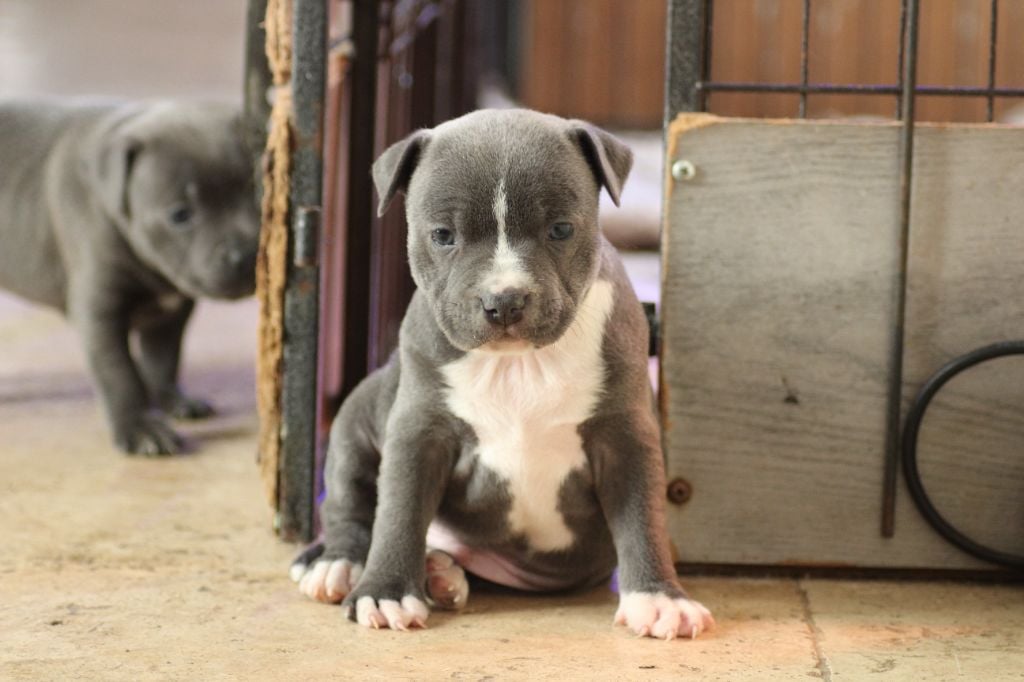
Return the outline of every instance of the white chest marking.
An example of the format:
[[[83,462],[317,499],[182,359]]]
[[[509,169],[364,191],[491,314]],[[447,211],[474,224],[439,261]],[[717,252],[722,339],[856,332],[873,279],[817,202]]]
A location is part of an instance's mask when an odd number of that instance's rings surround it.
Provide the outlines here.
[[[497,225],[497,243],[490,269],[485,275],[482,288],[496,294],[509,289],[528,288],[532,282],[529,274],[524,267],[520,255],[509,244],[507,220],[508,204],[504,178],[502,178],[495,192],[492,208]]]
[[[477,437],[479,461],[506,481],[512,500],[508,521],[513,532],[524,534],[534,549],[552,551],[570,547],[574,538],[558,508],[560,489],[567,476],[587,465],[578,426],[592,415],[603,388],[605,371],[602,348],[605,324],[614,304],[612,283],[598,279],[587,293],[574,321],[560,340],[543,348],[512,354],[476,350],[441,368],[448,384],[447,403],[450,411],[473,427]]]

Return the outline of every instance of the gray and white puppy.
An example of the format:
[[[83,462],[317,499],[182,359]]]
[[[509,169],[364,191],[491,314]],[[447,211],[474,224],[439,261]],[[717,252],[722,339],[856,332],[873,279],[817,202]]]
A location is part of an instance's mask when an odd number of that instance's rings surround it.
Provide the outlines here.
[[[196,297],[238,298],[252,293],[259,227],[252,184],[252,165],[245,149],[237,112],[230,107],[208,104],[158,103],[146,105],[82,104],[40,101],[2,101],[0,111],[0,286],[29,300],[62,310],[77,328],[117,446],[130,453],[165,454],[179,451],[183,444],[159,411],[181,418],[200,418],[213,412],[207,403],[184,396],[177,386],[177,376],[182,336]],[[138,333],[137,354],[129,351],[129,334]]]
[[[370,375],[347,399],[333,424],[325,474],[327,495],[322,507],[324,539],[299,556],[291,572],[305,594],[325,602],[345,602],[350,617],[367,626],[404,629],[425,624],[428,600],[441,607],[461,608],[469,594],[464,570],[494,582],[525,589],[550,590],[593,585],[607,579],[618,564],[621,599],[616,619],[640,634],[669,639],[695,635],[713,623],[708,610],[685,595],[676,578],[665,530],[663,464],[658,425],[647,370],[648,326],[617,254],[598,229],[598,195],[602,185],[616,202],[632,163],[631,151],[611,135],[586,123],[523,110],[479,111],[413,135],[389,148],[373,166],[382,213],[398,191],[405,191],[409,258],[417,288],[401,327],[399,348],[387,365]]]

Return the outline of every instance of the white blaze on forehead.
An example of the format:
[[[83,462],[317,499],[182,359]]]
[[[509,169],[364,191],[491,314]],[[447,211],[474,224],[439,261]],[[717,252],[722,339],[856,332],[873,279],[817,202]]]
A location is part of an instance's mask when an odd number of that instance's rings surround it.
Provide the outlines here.
[[[509,243],[507,220],[508,202],[505,187],[505,178],[503,177],[497,187],[493,202],[493,212],[497,225],[497,244],[491,265],[483,280],[483,288],[492,293],[499,293],[508,289],[525,288],[532,284],[532,279],[523,264],[520,254],[513,249]]]

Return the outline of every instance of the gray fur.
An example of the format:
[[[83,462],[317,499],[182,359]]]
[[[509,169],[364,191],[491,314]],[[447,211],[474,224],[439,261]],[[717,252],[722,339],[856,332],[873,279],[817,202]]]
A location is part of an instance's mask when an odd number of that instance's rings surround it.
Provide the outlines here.
[[[647,375],[647,323],[616,253],[598,230],[598,194],[603,185],[616,199],[630,169],[631,153],[616,138],[588,124],[521,110],[477,112],[414,135],[386,150],[373,168],[383,211],[396,193],[405,191],[410,265],[418,287],[402,324],[399,348],[388,364],[366,379],[344,404],[333,426],[325,476],[328,495],[322,510],[326,559],[346,558],[367,568],[346,603],[352,606],[361,596],[398,600],[408,593],[423,598],[425,534],[433,519],[453,530],[470,547],[496,552],[536,575],[560,580],[564,586],[590,585],[607,578],[618,562],[623,590],[661,592],[680,597],[664,531],[664,473],[654,405]],[[503,334],[481,314],[480,278],[495,250],[498,233],[491,203],[503,178],[508,199],[508,235],[513,246],[531,245],[525,265],[534,281],[516,335],[540,347],[555,341],[568,329],[586,292],[598,276],[614,283],[615,302],[602,345],[607,373],[598,410],[579,428],[590,467],[570,475],[561,486],[558,509],[576,540],[565,551],[541,552],[510,530],[507,520],[510,498],[502,479],[478,461],[474,429],[448,412],[442,367]],[[547,238],[550,224],[570,220],[576,229],[571,239],[554,242]],[[431,232],[440,226],[455,231],[456,246],[441,246],[431,241]]]
[[[164,103],[142,105],[90,104],[43,101],[0,101],[0,238],[0,286],[27,299],[63,311],[78,330],[118,448],[134,453],[165,454],[181,450],[181,439],[150,406],[184,419],[210,415],[209,404],[184,396],[176,385],[181,341],[195,297],[237,298],[252,293],[259,225],[252,185],[252,174],[236,111],[220,105]],[[129,349],[129,333],[138,333],[138,351],[134,358]]]

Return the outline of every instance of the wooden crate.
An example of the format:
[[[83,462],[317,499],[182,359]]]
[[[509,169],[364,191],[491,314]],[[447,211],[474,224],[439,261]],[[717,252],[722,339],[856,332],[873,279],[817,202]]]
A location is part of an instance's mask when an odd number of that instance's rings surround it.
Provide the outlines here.
[[[677,119],[668,131],[668,160],[688,159],[698,170],[691,180],[666,179],[667,215],[663,238],[663,311],[662,404],[669,478],[682,477],[692,485],[692,499],[669,510],[670,530],[684,561],[692,563],[967,569],[990,569],[941,539],[919,515],[904,487],[898,494],[895,538],[882,538],[880,526],[886,407],[899,261],[899,126],[895,123],[729,119],[689,113]],[[994,341],[1024,338],[1024,130],[994,125],[923,125],[916,134],[904,367],[905,405],[928,376],[953,357]],[[941,510],[965,531],[1004,550],[1024,553],[1024,362],[1010,359],[973,370],[943,390],[926,420],[919,451],[925,483]]]

